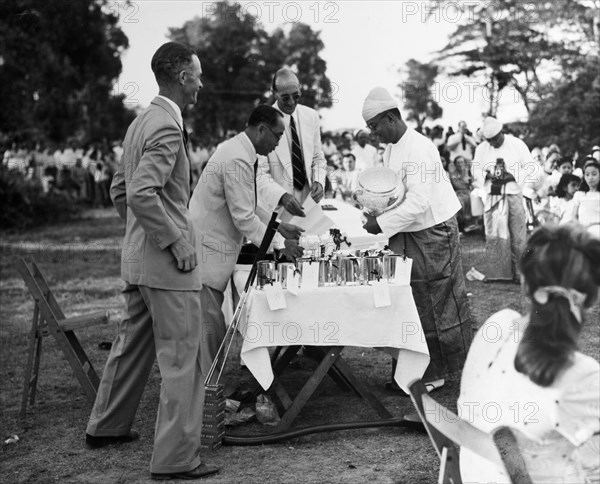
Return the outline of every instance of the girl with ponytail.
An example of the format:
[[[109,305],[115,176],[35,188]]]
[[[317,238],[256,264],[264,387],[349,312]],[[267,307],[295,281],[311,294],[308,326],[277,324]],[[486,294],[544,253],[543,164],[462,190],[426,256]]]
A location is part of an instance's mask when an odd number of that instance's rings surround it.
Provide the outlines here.
[[[531,305],[528,313],[523,316],[510,309],[501,310],[486,321],[475,337],[464,366],[458,407],[459,415],[483,431],[489,432],[500,426],[508,426],[514,429],[530,475],[534,483],[586,483],[600,481],[600,364],[595,359],[578,352],[578,342],[585,320],[585,311],[596,302],[600,283],[600,242],[578,225],[550,226],[546,225],[537,229],[528,241],[521,259],[522,288]],[[463,482],[506,483],[511,482],[503,469],[494,468],[489,462],[465,449],[461,449],[461,471]],[[598,311],[591,322],[598,327]]]

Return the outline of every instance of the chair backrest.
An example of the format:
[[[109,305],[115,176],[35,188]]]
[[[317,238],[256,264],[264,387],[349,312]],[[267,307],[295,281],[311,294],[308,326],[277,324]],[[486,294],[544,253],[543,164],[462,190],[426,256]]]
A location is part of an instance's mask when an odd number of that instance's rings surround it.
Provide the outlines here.
[[[40,308],[43,317],[47,322],[50,318],[56,321],[63,320],[65,316],[48,285],[45,278],[35,262],[19,259],[16,264],[17,268],[21,275],[32,296]]]
[[[517,449],[515,454],[516,442],[511,432],[508,437],[505,428],[499,428],[498,440],[508,445],[512,445],[511,450],[503,454],[496,445],[494,435],[481,431],[433,399],[428,393],[422,380],[414,380],[409,386],[411,398],[436,451],[442,462],[440,477],[440,482],[451,482],[455,484],[461,482],[456,447],[464,447],[484,458],[499,467],[506,469],[513,483],[526,484],[531,483],[523,461]],[[452,462],[447,462],[448,455],[452,458]],[[443,478],[442,473],[447,474],[447,478]]]

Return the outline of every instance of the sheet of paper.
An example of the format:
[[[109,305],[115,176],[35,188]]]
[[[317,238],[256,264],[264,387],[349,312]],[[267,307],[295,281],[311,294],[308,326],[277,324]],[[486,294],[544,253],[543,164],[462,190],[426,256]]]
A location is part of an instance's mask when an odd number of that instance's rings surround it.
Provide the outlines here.
[[[269,307],[272,310],[284,309],[287,308],[287,305],[281,284],[281,283],[277,281],[272,284],[267,284],[263,287],[266,294]]]
[[[395,269],[394,280],[395,284],[402,285],[410,285],[411,272],[412,268],[412,259],[410,258],[402,259],[404,258],[398,258]]]
[[[314,234],[321,235],[328,231],[334,224],[332,220],[325,215],[320,205],[315,203],[313,199],[309,196],[303,204],[303,209],[306,215],[305,217],[292,217],[289,221],[289,223],[296,225],[304,229],[307,234]]]
[[[302,274],[302,289],[317,289],[319,280],[319,262],[302,262],[302,266],[301,270]]]
[[[373,281],[371,284],[373,290],[374,302],[376,308],[385,307],[391,306],[391,298],[390,293],[389,286],[387,282],[381,281]]]

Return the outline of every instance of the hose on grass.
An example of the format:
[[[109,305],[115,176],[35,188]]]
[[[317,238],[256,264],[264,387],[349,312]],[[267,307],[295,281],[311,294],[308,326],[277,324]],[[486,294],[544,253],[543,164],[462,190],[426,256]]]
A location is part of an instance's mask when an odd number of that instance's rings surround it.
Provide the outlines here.
[[[238,436],[224,435],[222,445],[241,446],[251,446],[277,443],[310,434],[335,431],[377,427],[404,427],[416,430],[424,431],[424,427],[420,420],[412,418],[393,418],[371,421],[365,421],[331,424],[327,424],[305,427],[279,433],[256,436]]]

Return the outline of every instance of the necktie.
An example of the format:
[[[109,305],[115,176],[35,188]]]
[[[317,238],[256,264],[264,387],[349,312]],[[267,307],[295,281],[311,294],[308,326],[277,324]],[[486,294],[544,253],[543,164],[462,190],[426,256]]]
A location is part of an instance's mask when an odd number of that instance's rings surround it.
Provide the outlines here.
[[[306,182],[306,175],[300,142],[293,116],[290,116],[290,125],[292,137],[292,148],[291,153],[293,173],[293,184],[295,189],[302,190]]]
[[[188,150],[188,144],[189,136],[184,123],[182,127],[182,128],[184,144],[185,151],[188,158],[189,168],[189,175],[190,191],[190,195],[191,195],[193,184],[193,177],[191,161]]]
[[[462,136],[462,149],[465,150],[466,148],[466,141],[464,133]]]
[[[255,206],[255,210],[257,206],[257,182],[256,180],[258,168],[258,159],[256,159],[254,165],[254,186]]]

